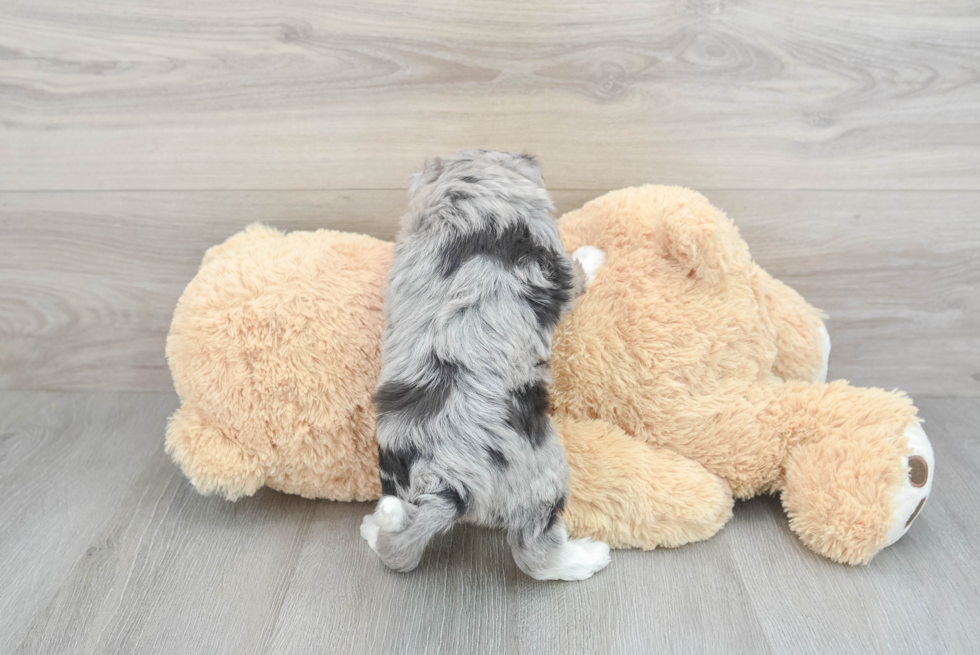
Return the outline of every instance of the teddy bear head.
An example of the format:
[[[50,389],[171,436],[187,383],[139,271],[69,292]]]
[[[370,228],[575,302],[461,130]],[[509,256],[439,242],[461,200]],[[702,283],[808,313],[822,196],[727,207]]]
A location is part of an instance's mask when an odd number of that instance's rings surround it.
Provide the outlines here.
[[[563,240],[570,251],[588,243],[605,252],[607,258],[592,287],[558,328],[555,340],[555,406],[581,418],[589,416],[591,407],[615,407],[615,416],[606,416],[632,434],[656,430],[648,405],[690,411],[692,397],[704,402],[703,411],[713,411],[726,397],[777,377],[812,380],[818,373],[823,360],[818,341],[822,325],[818,312],[756,265],[733,223],[698,193],[678,187],[648,186],[611,192],[564,216],[559,223]]]

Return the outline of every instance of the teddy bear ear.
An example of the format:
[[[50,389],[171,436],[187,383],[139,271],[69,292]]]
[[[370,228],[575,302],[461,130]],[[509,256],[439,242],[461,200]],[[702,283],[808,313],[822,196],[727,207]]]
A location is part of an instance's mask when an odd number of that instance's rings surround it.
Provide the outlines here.
[[[692,274],[711,284],[717,284],[734,269],[739,268],[748,271],[754,267],[746,244],[740,237],[737,227],[725,214],[710,204],[704,196],[693,191],[666,188],[665,193],[674,193],[677,197],[675,202],[670,205],[671,209],[662,216],[662,230],[671,256],[682,265],[689,268]]]
[[[201,265],[202,267],[225,256],[229,253],[263,240],[281,238],[285,236],[283,232],[272,227],[259,223],[252,223],[243,230],[230,237],[223,243],[213,246],[206,251]]]

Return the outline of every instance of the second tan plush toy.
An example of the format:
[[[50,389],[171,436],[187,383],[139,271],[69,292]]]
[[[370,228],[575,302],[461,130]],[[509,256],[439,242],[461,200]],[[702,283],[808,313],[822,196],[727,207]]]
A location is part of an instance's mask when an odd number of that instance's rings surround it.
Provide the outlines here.
[[[567,251],[589,244],[606,252],[606,265],[554,334],[552,395],[554,416],[571,467],[571,498],[563,517],[573,537],[590,536],[620,548],[674,546],[713,536],[731,516],[733,499],[780,492],[793,531],[813,551],[841,563],[863,564],[906,532],[930,493],[934,472],[934,454],[910,401],[899,393],[824,382],[829,342],[818,311],[755,264],[733,224],[700,194],[681,188],[649,186],[611,192],[560,218],[559,225]],[[383,291],[394,244],[364,236],[330,231],[283,233],[253,225],[210,251],[177,305],[166,349],[181,405],[167,429],[167,449],[199,490],[235,499],[266,486],[312,498],[369,500],[381,497],[371,395],[379,373]]]

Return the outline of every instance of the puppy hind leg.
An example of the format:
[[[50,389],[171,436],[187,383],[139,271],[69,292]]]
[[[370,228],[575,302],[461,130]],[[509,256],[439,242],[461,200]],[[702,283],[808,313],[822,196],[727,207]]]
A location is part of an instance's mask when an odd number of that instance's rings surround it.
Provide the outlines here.
[[[516,563],[526,573],[537,580],[561,580],[574,581],[587,579],[610,563],[609,546],[602,542],[593,542],[590,538],[570,540],[562,520],[550,514],[544,514],[525,524],[512,526],[508,534]]]
[[[377,551],[377,541],[379,533],[383,529],[389,532],[398,531],[403,529],[407,514],[407,507],[397,496],[384,496],[378,503],[374,513],[364,517],[360,528],[360,534],[373,550]]]
[[[407,516],[407,511],[406,504],[401,501],[397,496],[385,496],[379,501],[374,514],[381,529],[390,532],[400,531],[404,528]]]
[[[374,514],[365,517],[361,530],[362,534],[386,565],[395,571],[408,572],[417,567],[428,543],[436,534],[449,530],[460,515],[458,495],[447,492],[420,495],[415,503],[407,503],[393,496],[386,496],[379,503]]]

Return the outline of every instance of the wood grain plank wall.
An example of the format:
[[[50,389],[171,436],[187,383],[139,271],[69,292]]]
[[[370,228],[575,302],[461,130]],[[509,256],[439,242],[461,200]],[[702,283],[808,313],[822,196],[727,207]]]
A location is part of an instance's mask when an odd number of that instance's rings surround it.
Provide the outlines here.
[[[380,238],[392,238],[405,201],[403,191],[264,191],[260,192],[161,192],[17,193],[0,195],[0,374],[0,387],[14,389],[164,390],[172,387],[164,356],[164,343],[175,302],[195,271],[205,250],[252,222],[261,221],[287,230],[329,228],[364,232]],[[980,226],[976,216],[979,192],[715,191],[706,195],[735,219],[758,262],[829,313],[834,347],[831,374],[865,385],[902,388],[918,395],[980,395]],[[560,211],[576,208],[602,190],[554,192]]]
[[[0,190],[263,189],[400,189],[421,158],[466,147],[527,149],[541,155],[549,183],[554,189],[613,188],[652,181],[704,188],[980,189],[980,11],[976,2],[818,0],[809,2],[751,1],[511,2],[288,0],[232,0],[119,3],[100,0],[38,0],[0,3],[0,140]]]
[[[703,190],[740,223],[758,260],[832,315],[836,375],[920,393],[980,395],[977,202],[980,185],[980,6],[977,2],[723,1],[509,2],[282,0],[149,1],[35,0],[29,3],[0,2],[0,389],[168,389],[162,346],[174,303],[207,248],[256,219],[289,229],[330,227],[390,237],[403,205],[406,177],[425,157],[466,147],[526,149],[539,155],[560,209],[570,209],[606,189],[648,182],[682,184]]]

